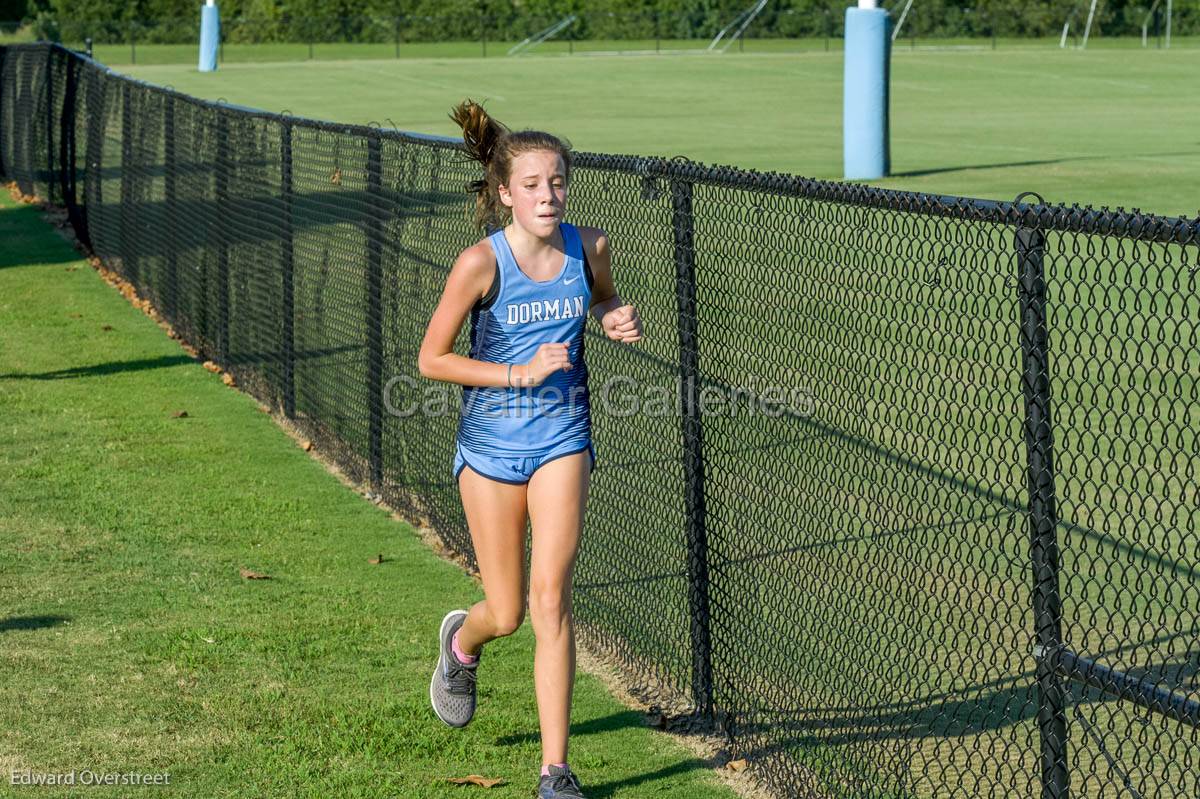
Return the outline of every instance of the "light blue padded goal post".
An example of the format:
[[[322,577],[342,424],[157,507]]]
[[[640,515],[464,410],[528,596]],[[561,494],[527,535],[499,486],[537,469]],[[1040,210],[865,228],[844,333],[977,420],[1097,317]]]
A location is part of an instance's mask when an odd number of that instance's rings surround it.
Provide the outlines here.
[[[217,60],[220,36],[219,31],[219,12],[214,0],[207,0],[206,4],[201,7],[201,25],[199,51],[199,71],[215,71],[217,67]]]
[[[847,7],[845,19],[843,141],[845,179],[878,179],[890,172],[890,152],[888,115],[889,99],[889,67],[891,44],[891,18],[885,9],[875,8],[873,0],[866,0],[857,7]]]

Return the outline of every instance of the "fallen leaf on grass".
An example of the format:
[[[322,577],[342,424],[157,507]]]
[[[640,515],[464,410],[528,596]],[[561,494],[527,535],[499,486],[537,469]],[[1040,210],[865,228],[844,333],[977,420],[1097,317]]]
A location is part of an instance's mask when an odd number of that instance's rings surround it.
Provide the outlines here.
[[[739,772],[747,768],[748,764],[747,759],[739,759],[733,760],[726,764],[726,768]]]
[[[235,380],[233,376],[228,373],[222,374],[222,380],[224,384],[228,386],[232,386],[235,384]]]
[[[475,774],[462,778],[447,778],[449,782],[462,785],[467,784],[471,784],[489,788],[506,783],[502,778],[486,778]]]
[[[101,330],[106,331],[110,331],[114,329],[112,325],[111,325],[106,324],[101,326]]]
[[[377,558],[373,558],[369,559],[369,563],[373,565],[378,565],[384,562],[384,557],[381,552]]]
[[[313,445],[311,441],[305,440],[301,442],[301,446],[304,451],[310,451]]]
[[[188,417],[188,412],[185,410],[180,410],[173,413],[172,416],[174,418],[184,418]]]
[[[203,367],[211,372],[218,373],[221,371],[220,366],[219,366],[211,360],[207,360],[203,363]]]
[[[259,573],[243,567],[240,571],[241,576],[246,579],[271,579],[270,575]]]

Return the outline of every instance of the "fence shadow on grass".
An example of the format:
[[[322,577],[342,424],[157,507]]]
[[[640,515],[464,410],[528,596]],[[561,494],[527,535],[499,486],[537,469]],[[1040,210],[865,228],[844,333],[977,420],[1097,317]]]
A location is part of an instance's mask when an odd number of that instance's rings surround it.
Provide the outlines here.
[[[126,372],[175,366],[188,363],[194,363],[195,359],[186,355],[172,355],[126,361],[117,361],[36,373],[10,373],[0,375],[0,379],[52,380],[102,376]]]
[[[69,621],[72,617],[56,615],[31,615],[29,616],[13,616],[0,618],[0,632],[42,629],[61,625]]]

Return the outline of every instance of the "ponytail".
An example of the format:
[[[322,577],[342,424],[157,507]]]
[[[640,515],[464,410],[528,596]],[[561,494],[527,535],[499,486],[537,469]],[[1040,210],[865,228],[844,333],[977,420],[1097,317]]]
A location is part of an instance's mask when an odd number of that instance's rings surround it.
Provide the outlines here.
[[[484,177],[466,183],[466,193],[477,195],[473,222],[480,227],[499,227],[506,223],[511,211],[499,198],[498,186],[506,185],[511,175],[511,165],[514,157],[524,152],[539,150],[546,150],[558,153],[563,160],[566,176],[569,182],[571,167],[569,143],[548,133],[529,130],[514,132],[492,117],[477,102],[467,99],[452,109],[449,116],[462,130],[465,149],[469,157],[483,165]]]

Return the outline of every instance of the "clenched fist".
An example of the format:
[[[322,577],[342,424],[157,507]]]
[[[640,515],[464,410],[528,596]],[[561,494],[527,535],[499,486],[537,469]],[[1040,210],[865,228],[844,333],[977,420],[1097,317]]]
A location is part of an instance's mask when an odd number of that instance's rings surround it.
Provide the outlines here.
[[[626,304],[613,309],[606,313],[601,320],[602,328],[610,339],[627,343],[634,343],[642,339],[642,326],[640,318],[634,306],[630,304]]]
[[[567,371],[572,368],[568,352],[568,344],[564,342],[549,342],[540,345],[533,359],[524,365],[524,379],[521,385],[528,386],[537,386],[542,384],[550,375],[559,370]]]

